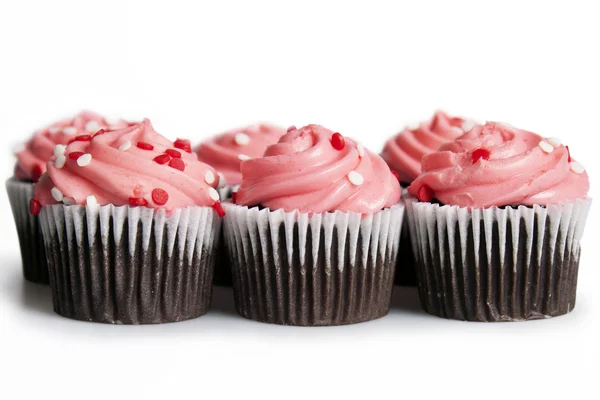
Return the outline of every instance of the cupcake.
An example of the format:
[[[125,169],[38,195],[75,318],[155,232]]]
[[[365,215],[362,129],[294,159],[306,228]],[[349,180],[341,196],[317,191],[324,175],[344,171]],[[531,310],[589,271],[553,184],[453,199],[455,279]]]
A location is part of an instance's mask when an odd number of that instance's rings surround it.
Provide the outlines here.
[[[30,209],[34,215],[39,214],[48,261],[54,308],[57,313],[68,318],[105,323],[148,324],[180,321],[204,315],[210,307],[214,261],[220,234],[220,216],[224,215],[217,192],[218,176],[211,167],[198,161],[188,142],[178,138],[174,143],[156,133],[147,119],[127,128],[97,133],[84,141],[75,141],[66,146],[57,146],[47,165],[47,172],[36,186]]]
[[[388,164],[390,168],[397,176],[403,189],[407,188],[421,172],[421,160],[424,155],[434,152],[442,145],[459,137],[474,126],[474,121],[459,117],[452,117],[441,111],[437,111],[431,120],[421,123],[414,127],[407,127],[395,136],[387,141],[382,152],[382,157]],[[416,277],[414,267],[414,257],[406,219],[405,218],[401,239],[401,250],[404,255],[403,260],[403,265],[397,268],[396,284],[407,286],[416,286]],[[407,199],[405,190],[402,198]]]
[[[224,222],[225,237],[232,267],[235,304],[238,314],[253,320],[277,324],[310,326],[351,324],[383,317],[389,309],[404,207],[398,204],[400,197],[400,186],[383,159],[350,139],[317,125],[310,125],[299,129],[293,128],[275,144],[268,147],[263,157],[245,161],[241,164],[242,182],[231,203],[225,205],[226,215]]]
[[[66,145],[69,141],[89,136],[101,129],[110,129],[128,126],[126,122],[120,120],[110,124],[104,117],[88,111],[84,111],[73,117],[52,124],[36,132],[16,153],[17,160],[14,170],[14,175],[5,182],[19,238],[24,276],[27,280],[38,283],[48,283],[48,273],[44,248],[38,218],[31,215],[28,209],[30,200],[33,196],[34,185],[46,170],[46,163],[53,154],[56,145]]]
[[[416,242],[418,288],[422,307],[429,313],[443,318],[473,321],[517,321],[553,317],[570,312],[575,307],[577,276],[581,249],[580,243],[591,201],[588,197],[589,179],[583,167],[571,158],[568,148],[554,138],[543,138],[536,134],[494,122],[476,127],[453,142],[443,145],[438,151],[423,157],[421,174],[409,187],[409,193],[416,198],[407,202],[411,238]]]
[[[240,184],[242,178],[240,167],[242,161],[252,158],[261,157],[268,146],[276,143],[285,132],[285,129],[265,123],[248,126],[243,128],[231,130],[215,136],[201,143],[196,150],[199,160],[215,168],[221,176],[221,186],[219,190],[221,198],[226,199],[231,197],[232,190]],[[232,286],[232,281],[231,271],[227,263],[226,251],[223,247],[220,251],[215,271],[215,284],[225,286]]]

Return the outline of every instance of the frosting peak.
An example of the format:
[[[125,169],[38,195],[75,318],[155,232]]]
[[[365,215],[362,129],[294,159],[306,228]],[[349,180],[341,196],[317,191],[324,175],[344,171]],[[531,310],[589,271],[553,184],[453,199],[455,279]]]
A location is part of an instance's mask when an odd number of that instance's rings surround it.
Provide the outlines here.
[[[80,135],[93,134],[102,129],[106,130],[123,128],[129,125],[127,122],[121,120],[113,122],[109,122],[102,116],[90,111],[83,111],[71,118],[56,122],[36,132],[25,144],[23,149],[16,154],[17,158],[14,174],[17,179],[36,182],[46,170],[46,163],[53,153],[55,146],[58,144],[66,145],[72,139]]]
[[[423,156],[435,151],[443,144],[453,140],[460,136],[474,126],[473,122],[460,117],[452,117],[441,111],[437,111],[434,115],[431,120],[421,123],[416,127],[412,128],[406,128],[394,137],[387,141],[382,153],[382,156],[392,170],[397,172],[401,182],[411,183],[421,172],[421,160]]]
[[[227,184],[234,185],[241,183],[242,176],[240,170],[240,165],[243,160],[251,158],[261,157],[268,146],[277,142],[281,136],[285,133],[285,129],[272,125],[262,123],[228,131],[214,137],[200,144],[196,150],[199,160],[210,165],[223,175]]]
[[[296,210],[303,212],[353,211],[360,213],[373,213],[397,203],[400,197],[399,183],[381,157],[367,150],[352,140],[318,125],[309,125],[300,129],[293,128],[275,144],[268,147],[263,157],[242,162],[241,170],[243,177],[241,185],[236,195],[237,204],[249,206],[261,205],[273,209]]]
[[[189,142],[181,139],[172,142],[157,133],[153,128],[148,119],[123,129],[98,133],[89,139],[73,141],[65,147],[57,146],[55,152],[48,163],[48,172],[36,186],[35,197],[42,205],[62,203],[69,204],[88,204],[92,202],[101,205],[107,204],[155,207],[163,207],[168,210],[190,206],[214,206],[219,200],[218,194],[214,188],[218,185],[219,178],[214,170],[207,165],[198,161],[196,156],[189,147]]]
[[[568,148],[562,145],[558,139],[550,138],[546,139],[534,133],[493,122],[488,122],[484,126],[479,125],[454,141],[441,146],[437,152],[424,156],[422,163],[423,173],[409,186],[409,193],[424,201],[430,201],[433,197],[445,204],[480,208],[510,205],[544,205],[577,199],[586,197],[589,189],[589,177],[578,162],[572,161]]]

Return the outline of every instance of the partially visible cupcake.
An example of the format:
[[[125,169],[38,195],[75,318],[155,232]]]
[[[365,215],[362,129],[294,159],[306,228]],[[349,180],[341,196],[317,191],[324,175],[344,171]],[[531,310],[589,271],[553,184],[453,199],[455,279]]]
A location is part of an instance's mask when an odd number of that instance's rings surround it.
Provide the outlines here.
[[[287,132],[284,128],[269,124],[261,123],[225,132],[208,139],[200,144],[196,149],[199,160],[206,163],[216,169],[222,178],[219,190],[221,198],[226,199],[231,197],[232,190],[240,184],[242,179],[240,168],[242,161],[262,156],[269,145],[277,143],[280,137]],[[224,247],[220,253],[215,272],[215,284],[227,286],[232,286],[232,278],[230,269],[227,263],[227,258]]]
[[[475,125],[474,121],[460,117],[452,117],[441,111],[437,111],[429,121],[423,122],[413,127],[407,127],[395,136],[387,141],[382,152],[382,157],[397,176],[403,189],[407,188],[421,172],[421,159],[426,155],[436,151],[440,146],[457,138],[469,130]],[[412,286],[416,285],[415,265],[413,251],[406,219],[405,218],[400,245],[405,256],[403,260],[403,266],[397,269],[396,284],[407,286]],[[407,198],[405,191],[402,197]]]
[[[411,232],[418,254],[418,285],[421,302],[427,312],[445,318],[474,321],[517,321],[552,317],[570,312],[575,307],[577,278],[581,248],[580,243],[591,201],[588,197],[589,179],[583,167],[572,159],[568,148],[554,138],[544,138],[536,134],[498,123],[490,122],[476,127],[455,141],[442,146],[438,151],[424,157],[422,163],[423,173],[409,186],[409,193],[417,198],[407,202]]]
[[[198,161],[188,142],[180,139],[172,142],[156,133],[147,119],[124,129],[96,133],[92,137],[57,147],[48,164],[48,170],[36,187],[30,208],[33,214],[39,214],[46,248],[55,312],[66,317],[81,320],[110,323],[139,324],[173,322],[197,317],[207,312],[211,301],[214,260],[220,234],[220,216],[224,215],[217,192],[218,176],[211,167]]]
[[[233,200],[235,204],[226,204],[225,235],[233,272],[235,305],[239,314],[253,320],[288,325],[338,325],[362,322],[385,316],[389,310],[395,268],[398,257],[398,247],[404,207],[397,204],[400,198],[400,186],[383,160],[354,141],[318,125],[309,125],[300,129],[291,129],[278,143],[268,147],[263,157],[242,162],[242,183]]]
[[[34,185],[46,170],[46,163],[53,154],[56,145],[66,145],[69,141],[83,138],[93,134],[102,129],[113,129],[127,126],[127,122],[123,121],[108,122],[104,117],[92,112],[84,111],[71,118],[54,123],[34,133],[16,154],[17,160],[14,170],[14,176],[5,182],[19,238],[24,277],[29,281],[48,284],[48,273],[44,248],[38,218],[31,215],[28,209],[30,200],[33,196]]]

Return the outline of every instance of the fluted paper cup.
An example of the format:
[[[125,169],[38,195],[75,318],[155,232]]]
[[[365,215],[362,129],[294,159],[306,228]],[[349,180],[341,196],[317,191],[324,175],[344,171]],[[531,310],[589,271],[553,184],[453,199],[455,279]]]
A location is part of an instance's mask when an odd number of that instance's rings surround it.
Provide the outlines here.
[[[311,214],[245,207],[227,204],[224,225],[225,237],[233,273],[233,285],[236,309],[241,316],[257,321],[287,325],[316,326],[340,325],[367,321],[385,316],[389,311],[404,209],[400,204],[372,215],[338,212]]]
[[[395,283],[397,285],[413,287],[416,286],[416,277],[414,257],[410,232],[407,218],[403,218],[403,222],[400,241],[400,252],[403,256],[399,261],[396,272]],[[405,205],[406,201],[411,198],[406,187],[402,187],[402,196],[399,203]]]
[[[217,253],[214,275],[214,284],[218,286],[228,287],[232,287],[232,275],[226,248],[225,245],[224,230],[222,230],[220,244]],[[239,185],[226,185],[218,189],[220,196],[221,202],[231,199],[233,190],[237,190]]]
[[[168,215],[163,208],[156,210],[144,207],[112,206],[51,205],[42,207],[40,218],[47,252],[54,309],[57,314],[73,319],[105,323],[150,324],[181,321],[201,316],[207,312],[211,303],[214,263],[220,236],[221,220],[211,207],[191,207],[173,210]]]
[[[580,242],[592,199],[582,199],[574,201],[544,206],[494,207],[486,209],[471,209],[412,201],[407,202],[409,226],[416,245],[418,287],[422,307],[429,313],[443,318],[473,321],[518,321],[553,317],[569,313],[575,306],[577,279],[580,255]]]
[[[42,234],[38,216],[31,215],[29,211],[29,202],[33,196],[34,192],[34,184],[31,182],[25,182],[12,178],[6,181],[6,187],[17,230],[21,254],[23,272],[25,279],[33,282],[47,284],[49,283],[48,270]]]

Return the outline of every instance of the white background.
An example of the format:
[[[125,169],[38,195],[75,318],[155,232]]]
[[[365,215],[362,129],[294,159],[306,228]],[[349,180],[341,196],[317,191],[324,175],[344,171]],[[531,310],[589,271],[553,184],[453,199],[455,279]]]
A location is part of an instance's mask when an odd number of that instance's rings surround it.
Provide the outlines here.
[[[0,143],[3,150],[0,166],[6,179],[12,174],[11,147],[43,124],[87,108],[112,116],[149,117],[161,134],[199,139],[224,129],[261,120],[287,125],[318,123],[359,139],[375,150],[406,123],[429,117],[436,108],[482,120],[499,120],[549,136],[561,137],[592,178],[591,197],[595,197],[600,170],[597,121],[600,110],[599,13],[592,2],[460,2],[350,2],[298,1],[294,2],[62,1],[0,1]],[[599,399],[600,345],[597,203],[593,205],[584,239],[577,306],[572,314],[551,320],[522,323],[481,324],[443,320],[421,313],[414,290],[397,291],[390,316],[377,321],[348,327],[310,329],[264,325],[235,316],[230,291],[217,290],[213,312],[194,321],[160,326],[110,326],[72,321],[53,315],[49,288],[23,282],[17,240],[6,195],[0,198],[0,398],[96,399],[117,398],[309,398],[460,398]]]

